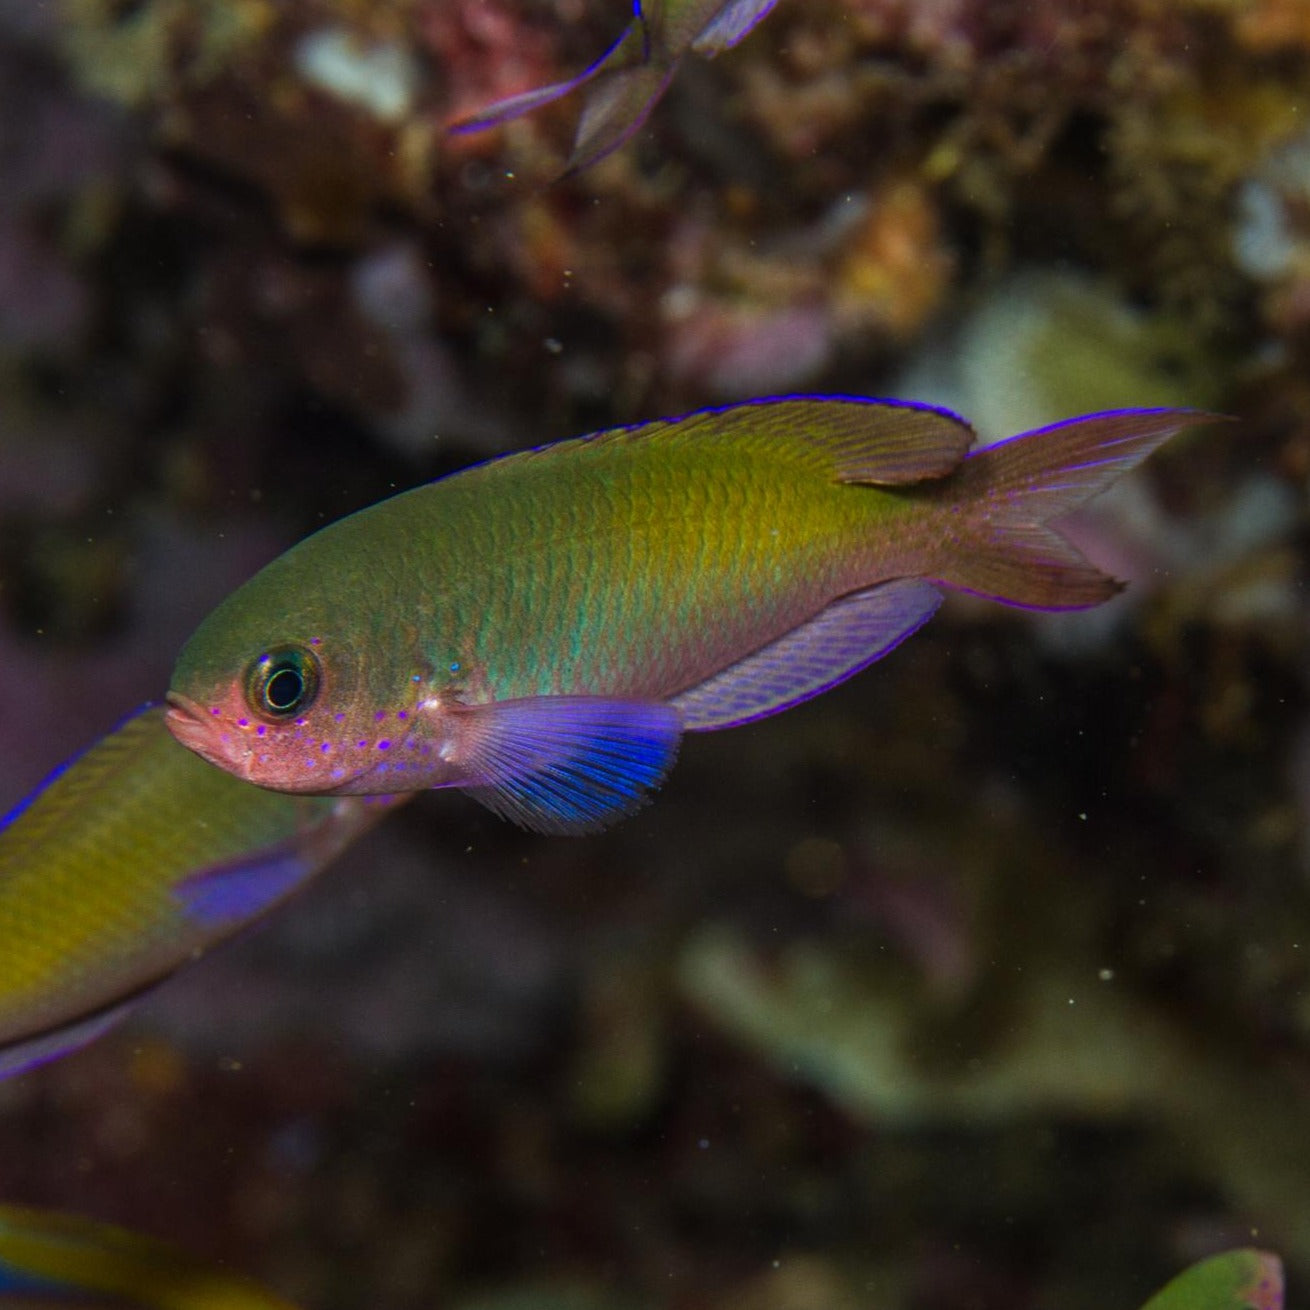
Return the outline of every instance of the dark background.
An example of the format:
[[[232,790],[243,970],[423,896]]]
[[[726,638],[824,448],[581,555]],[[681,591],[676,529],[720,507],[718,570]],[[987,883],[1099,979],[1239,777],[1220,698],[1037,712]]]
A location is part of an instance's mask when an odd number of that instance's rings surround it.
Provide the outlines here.
[[[166,684],[173,656],[197,620],[257,566],[327,520],[492,453],[737,397],[797,390],[909,395],[958,405],[992,437],[1093,407],[1193,402],[1240,418],[1181,437],[1076,525],[1088,553],[1134,585],[1095,615],[1036,617],[960,599],[888,661],[832,694],[768,723],[692,740],[655,804],[603,837],[529,837],[454,796],[425,797],[372,834],[271,922],[169,984],[126,1028],[68,1060],[0,1086],[0,1197],[128,1223],[249,1271],[307,1307],[742,1310],[1134,1308],[1169,1274],[1210,1251],[1254,1241],[1284,1255],[1295,1287],[1310,1278],[1310,740],[1304,583],[1310,420],[1310,24],[1297,1],[787,0],[733,53],[686,63],[645,130],[597,169],[558,184],[580,98],[481,136],[445,138],[450,117],[585,67],[628,19],[623,0],[0,0],[0,807]]]

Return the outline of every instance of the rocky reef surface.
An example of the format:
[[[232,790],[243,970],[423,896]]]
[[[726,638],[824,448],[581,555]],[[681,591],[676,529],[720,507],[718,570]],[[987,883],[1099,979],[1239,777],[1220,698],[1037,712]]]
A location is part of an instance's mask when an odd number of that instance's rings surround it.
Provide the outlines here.
[[[0,1090],[0,1198],[96,1214],[237,1264],[306,1306],[499,1310],[1129,1309],[1191,1259],[1253,1240],[1284,1255],[1293,1288],[1310,1280],[1310,614],[1306,605],[1310,399],[1310,21],[1298,0],[785,0],[738,49],[685,63],[642,132],[595,168],[558,181],[580,106],[570,99],[481,135],[448,137],[446,123],[494,99],[573,75],[608,46],[632,14],[619,0],[0,0],[0,806],[163,685],[193,623],[253,569],[322,522],[489,454],[737,397],[795,390],[907,395],[956,405],[993,438],[1095,407],[1186,403],[1221,408],[1238,419],[1179,440],[1079,519],[1078,540],[1131,588],[1094,615],[1032,616],[957,598],[913,643],[846,687],[782,718],[692,742],[657,804],[612,832],[586,840],[529,838],[453,796],[426,798],[375,833],[268,924],[167,987],[120,1034]]]

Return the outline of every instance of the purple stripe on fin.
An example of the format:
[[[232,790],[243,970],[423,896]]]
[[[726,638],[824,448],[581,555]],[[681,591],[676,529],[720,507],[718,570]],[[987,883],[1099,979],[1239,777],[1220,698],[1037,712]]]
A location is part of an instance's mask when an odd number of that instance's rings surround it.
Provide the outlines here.
[[[102,741],[119,732],[133,720],[138,718],[154,707],[155,702],[147,702],[118,721],[103,738],[94,741],[54,768],[46,776],[30,793],[13,805],[7,813],[0,817],[0,832],[8,827],[16,820],[51,786],[85,755]]]
[[[453,134],[466,134],[487,129],[524,115],[566,96],[607,69],[607,65],[614,61],[616,70],[623,66],[621,56],[626,57],[625,45],[640,37],[643,53],[634,63],[645,62],[644,23],[634,22],[584,71],[570,79],[544,87],[529,90],[497,101],[479,111],[464,116],[447,125],[446,131]]]
[[[596,82],[588,96],[578,126],[574,146],[565,171],[568,176],[593,165],[626,143],[646,122],[655,105],[664,93],[677,68],[677,61],[666,64],[646,63],[634,67],[617,69]]]
[[[738,44],[765,18],[776,5],[777,0],[730,0],[702,30],[692,43],[692,49],[701,56],[712,57]]]
[[[942,598],[936,587],[918,579],[899,579],[843,597],[829,605],[814,618],[672,700],[688,731],[707,731],[735,726],[777,713],[827,691],[890,652],[932,617]]]
[[[71,1023],[33,1037],[21,1039],[0,1049],[0,1079],[19,1075],[68,1054],[97,1039],[123,1019],[135,1003],[136,999],[76,1020]]]

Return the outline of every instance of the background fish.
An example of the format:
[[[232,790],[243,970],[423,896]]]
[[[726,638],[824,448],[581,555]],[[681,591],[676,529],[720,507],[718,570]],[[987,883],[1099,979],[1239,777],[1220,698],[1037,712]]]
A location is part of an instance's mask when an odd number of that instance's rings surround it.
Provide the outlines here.
[[[142,993],[291,894],[387,810],[389,802],[283,796],[244,785],[179,747],[163,726],[163,709],[148,706],[62,768],[8,815],[0,829],[0,1077],[60,1055],[102,1033]]]
[[[690,50],[709,58],[739,43],[773,8],[777,0],[672,0],[644,4],[634,0],[634,18],[616,42],[590,67],[572,79],[501,100],[476,113],[456,121],[447,130],[458,133],[482,130],[530,112],[564,96],[586,83],[592,84],[580,118],[566,172],[574,172],[594,164],[627,141],[641,127],[671,81],[684,55]]]
[[[671,766],[682,731],[723,728],[775,713],[830,688],[888,652],[935,613],[944,586],[1034,608],[1082,608],[1103,602],[1119,588],[1047,523],[1094,494],[1200,414],[1176,409],[1095,413],[971,453],[972,431],[960,417],[931,407],[843,398],[790,398],[737,405],[565,442],[491,462],[391,499],[330,526],[287,552],[221,604],[190,639],[175,668],[167,724],[183,743],[239,777],[284,791],[377,793],[455,785],[528,828],[568,833],[599,827],[634,807]]]
[[[72,1215],[0,1203],[0,1310],[22,1307],[114,1307],[125,1310],[295,1310],[292,1305],[245,1278],[214,1269],[168,1245],[116,1227]]]
[[[1271,1253],[1248,1248],[1230,1251],[1212,1256],[1185,1270],[1148,1301],[1143,1310],[1281,1310],[1284,1302],[1284,1278],[1281,1260]]]

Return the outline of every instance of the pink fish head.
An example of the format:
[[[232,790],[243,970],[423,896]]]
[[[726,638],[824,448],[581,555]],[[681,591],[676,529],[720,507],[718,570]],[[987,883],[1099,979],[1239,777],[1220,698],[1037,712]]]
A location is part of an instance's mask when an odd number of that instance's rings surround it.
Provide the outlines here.
[[[409,775],[422,773],[425,785],[433,785],[441,771],[442,745],[449,717],[443,696],[432,694],[428,680],[415,674],[402,689],[379,695],[370,687],[365,662],[357,656],[358,645],[316,637],[274,645],[244,660],[240,676],[205,680],[183,674],[168,694],[167,726],[177,740],[211,763],[251,783],[277,791],[312,794],[391,794],[414,786]]]
[[[345,648],[316,636],[301,640],[292,640],[257,651],[235,664],[240,673],[206,677],[200,669],[176,679],[168,695],[167,726],[177,740],[209,762],[247,781],[282,791],[319,792],[330,790],[333,772],[344,766],[332,751],[355,726],[337,706],[351,703],[357,680],[355,664]]]
[[[277,791],[312,794],[381,793],[405,789],[363,782],[394,771],[391,762],[417,750],[413,740],[419,703],[435,699],[427,668],[411,668],[402,656],[408,645],[395,620],[386,616],[390,598],[373,573],[366,579],[349,578],[345,591],[326,601],[314,581],[335,566],[333,552],[311,538],[258,573],[216,608],[188,641],[177,662],[168,694],[167,726],[177,740],[209,762],[243,780]],[[435,715],[426,713],[421,721],[428,730]]]

